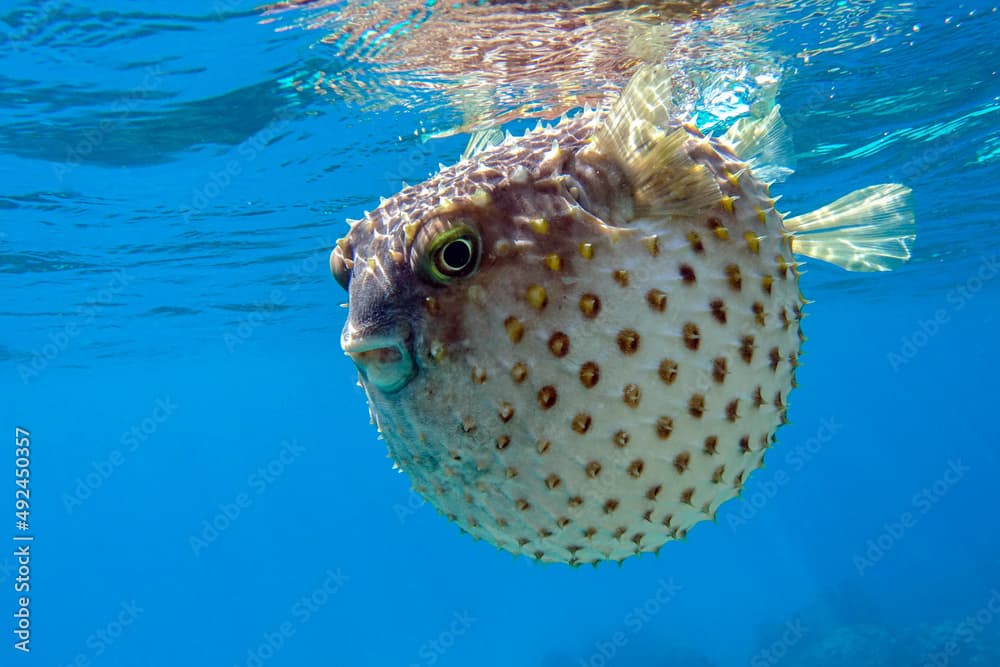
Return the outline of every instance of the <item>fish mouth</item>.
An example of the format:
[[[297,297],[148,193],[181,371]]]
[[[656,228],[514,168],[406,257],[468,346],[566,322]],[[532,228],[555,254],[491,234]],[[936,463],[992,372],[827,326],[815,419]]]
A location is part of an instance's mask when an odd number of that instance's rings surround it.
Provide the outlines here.
[[[350,357],[365,381],[376,387],[383,393],[393,393],[405,387],[416,375],[416,365],[409,348],[407,337],[393,336],[375,336],[346,340],[342,346],[346,354]]]

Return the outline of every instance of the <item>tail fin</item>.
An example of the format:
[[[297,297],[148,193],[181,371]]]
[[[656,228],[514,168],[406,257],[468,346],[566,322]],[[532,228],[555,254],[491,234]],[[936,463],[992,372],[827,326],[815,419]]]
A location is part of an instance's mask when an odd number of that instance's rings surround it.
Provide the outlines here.
[[[784,220],[784,227],[794,235],[792,246],[795,253],[830,262],[851,271],[887,271],[897,268],[911,258],[910,246],[916,237],[910,189],[900,184],[881,184],[860,189],[812,212]]]

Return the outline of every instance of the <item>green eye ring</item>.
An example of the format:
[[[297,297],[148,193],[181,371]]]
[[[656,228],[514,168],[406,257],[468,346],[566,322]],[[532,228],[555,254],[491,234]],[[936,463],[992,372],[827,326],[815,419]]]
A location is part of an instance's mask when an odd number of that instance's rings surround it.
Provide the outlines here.
[[[477,232],[468,226],[459,225],[444,230],[431,240],[422,256],[421,265],[424,275],[434,282],[441,284],[447,284],[453,280],[470,276],[478,269],[481,253],[481,241]]]

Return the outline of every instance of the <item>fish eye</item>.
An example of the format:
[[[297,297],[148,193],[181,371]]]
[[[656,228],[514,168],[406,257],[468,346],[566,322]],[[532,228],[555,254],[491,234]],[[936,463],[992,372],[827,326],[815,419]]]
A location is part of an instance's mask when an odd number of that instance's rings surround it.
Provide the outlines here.
[[[468,238],[462,237],[450,241],[440,250],[436,259],[439,268],[443,273],[455,274],[459,273],[466,269],[472,262],[473,258],[473,244]]]
[[[468,277],[475,272],[479,265],[481,243],[478,235],[472,228],[462,225],[443,230],[429,242],[422,264],[426,275],[435,282],[445,284],[454,279]]]
[[[353,262],[345,257],[343,247],[339,241],[332,251],[330,257],[330,270],[334,278],[343,289],[348,290],[350,279],[351,269]]]

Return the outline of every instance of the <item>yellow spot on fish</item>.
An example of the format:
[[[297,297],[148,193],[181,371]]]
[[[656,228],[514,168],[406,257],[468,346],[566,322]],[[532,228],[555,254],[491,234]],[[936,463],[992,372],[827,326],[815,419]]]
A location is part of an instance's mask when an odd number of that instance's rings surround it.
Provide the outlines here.
[[[439,205],[435,210],[435,214],[440,215],[447,215],[453,213],[458,210],[458,205],[452,198],[441,198]]]
[[[485,290],[479,285],[471,285],[466,292],[467,296],[470,301],[479,305],[483,305],[486,300]]]
[[[734,214],[734,199],[728,195],[724,195],[720,200],[720,204],[725,211],[730,214]]]
[[[586,318],[593,319],[598,315],[601,307],[601,303],[598,296],[590,293],[588,293],[581,296],[579,306],[582,313]]]
[[[524,332],[524,328],[521,322],[516,317],[510,316],[504,322],[504,324],[508,337],[512,343],[517,344],[522,340]]]
[[[531,285],[527,290],[526,296],[530,305],[537,310],[541,310],[544,309],[548,301],[547,294],[545,288],[539,285]]]
[[[514,244],[505,239],[499,239],[494,246],[494,254],[498,257],[505,257],[511,254],[514,249]]]
[[[654,257],[658,256],[660,251],[659,246],[659,241],[656,235],[645,238],[643,242],[646,248],[650,255]]]
[[[698,234],[692,230],[687,233],[687,239],[690,245],[693,252],[698,253],[702,253],[704,250],[704,246]]]
[[[581,256],[585,259],[592,259],[594,256],[594,248],[592,244],[587,242],[581,242],[579,245],[579,251]]]
[[[739,176],[727,170],[724,170],[723,173],[728,182],[734,187],[739,187]]]
[[[766,294],[771,295],[772,291],[773,281],[773,277],[769,275],[762,276],[762,289]]]
[[[766,213],[762,207],[756,205],[755,209],[758,219],[761,224],[766,224],[767,220]]]
[[[727,229],[718,218],[709,218],[708,223],[709,228],[719,240],[728,240],[729,236]]]
[[[547,234],[549,230],[549,221],[545,218],[534,218],[529,221],[529,225],[535,233],[542,235]]]
[[[748,249],[751,253],[756,254],[759,252],[759,239],[752,231],[748,231],[744,233],[744,238],[747,244]]]
[[[408,223],[403,225],[403,229],[405,237],[406,243],[408,244],[412,243],[419,228],[419,225],[416,223]]]
[[[375,259],[374,257],[367,259],[367,264],[370,271],[374,272],[376,268],[377,264]]]
[[[546,255],[544,260],[547,268],[553,271],[560,271],[562,268],[562,258],[557,253],[551,253]]]
[[[479,187],[471,197],[470,200],[472,204],[478,207],[486,207],[491,201],[491,195],[485,190]]]
[[[403,254],[397,250],[391,249],[389,252],[391,259],[397,264],[402,264],[404,259]]]
[[[777,262],[779,271],[782,278],[787,278],[787,272],[789,268],[789,264],[781,254],[777,254],[775,258]]]

